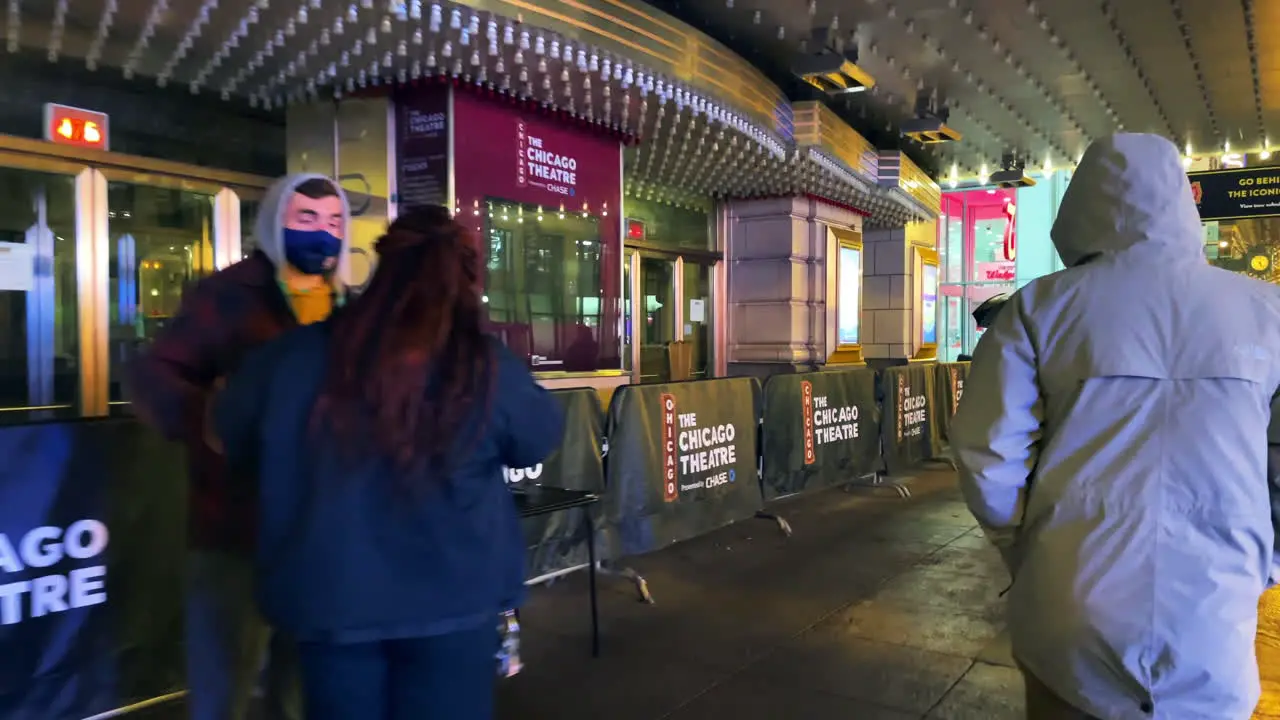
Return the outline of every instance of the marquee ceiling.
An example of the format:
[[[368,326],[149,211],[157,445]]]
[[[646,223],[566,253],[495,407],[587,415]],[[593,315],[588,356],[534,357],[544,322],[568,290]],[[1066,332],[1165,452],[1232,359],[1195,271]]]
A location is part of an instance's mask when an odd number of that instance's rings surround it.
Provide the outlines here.
[[[911,152],[946,178],[954,161],[961,176],[973,177],[984,163],[994,170],[1003,152],[1014,151],[1029,157],[1029,169],[1049,163],[1059,168],[1076,160],[1090,139],[1123,129],[1161,133],[1196,154],[1263,150],[1269,141],[1280,143],[1280,35],[1280,3],[1273,0],[654,0],[660,6],[737,50],[780,82],[788,80],[790,60],[814,26],[836,26],[841,40],[857,42],[861,65],[879,82],[875,91],[830,102],[853,127],[883,144],[895,136],[898,124],[912,115],[917,92],[935,92],[953,108],[951,124],[964,134],[963,142],[929,149],[917,145]]]
[[[190,91],[268,107],[367,91],[380,85],[448,76],[524,102],[531,107],[557,110],[644,141],[627,153],[631,191],[675,204],[705,203],[707,197],[809,193],[873,211],[873,222],[892,225],[928,214],[904,197],[851,176],[841,165],[808,149],[795,149],[786,138],[742,112],[636,61],[571,37],[445,0],[10,0],[0,7],[0,24],[10,53],[42,53],[52,62],[82,63],[88,69],[164,86],[188,87]]]

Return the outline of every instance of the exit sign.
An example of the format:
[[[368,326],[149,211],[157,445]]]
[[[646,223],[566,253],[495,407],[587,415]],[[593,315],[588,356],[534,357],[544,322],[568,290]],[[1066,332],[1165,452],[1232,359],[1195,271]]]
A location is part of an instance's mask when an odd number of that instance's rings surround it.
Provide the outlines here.
[[[628,218],[625,225],[626,237],[627,240],[644,241],[646,236],[644,223],[640,220],[636,219]]]
[[[109,150],[109,118],[107,114],[98,112],[51,103],[46,103],[45,108],[44,138],[53,143],[100,150]]]

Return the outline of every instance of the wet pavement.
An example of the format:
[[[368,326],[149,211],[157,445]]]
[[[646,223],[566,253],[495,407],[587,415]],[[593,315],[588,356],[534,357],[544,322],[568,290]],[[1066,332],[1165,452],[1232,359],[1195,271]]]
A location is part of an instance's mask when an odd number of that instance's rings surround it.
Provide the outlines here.
[[[772,521],[747,521],[627,563],[646,577],[656,604],[641,604],[631,584],[619,578],[600,577],[602,657],[591,659],[587,580],[582,573],[534,590],[522,614],[525,672],[501,685],[498,720],[803,720],[831,718],[858,720],[1021,720],[1023,684],[1008,655],[999,595],[1008,583],[1007,574],[965,508],[951,470],[918,471],[907,483],[914,495],[905,500],[887,492],[830,490],[779,504],[775,509],[793,526],[793,537],[784,537]],[[134,717],[179,718],[182,709],[171,706]]]
[[[795,534],[786,539],[770,521],[748,521],[628,563],[646,577],[656,604],[642,605],[625,580],[601,578],[602,658],[591,659],[586,579],[577,576],[535,591],[523,614],[526,671],[501,687],[498,716],[502,720],[641,720],[854,718],[859,720],[958,719],[1002,720],[1022,717],[1022,682],[1009,657],[1003,630],[1001,592],[1008,583],[1006,571],[964,507],[951,470],[926,470],[911,479],[912,499],[832,490],[781,504],[776,510],[790,522]]]

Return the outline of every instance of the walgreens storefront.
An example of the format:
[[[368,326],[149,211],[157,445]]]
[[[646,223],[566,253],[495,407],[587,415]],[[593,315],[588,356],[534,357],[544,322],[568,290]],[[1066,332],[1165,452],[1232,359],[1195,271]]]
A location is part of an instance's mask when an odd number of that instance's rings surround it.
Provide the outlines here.
[[[983,188],[943,192],[937,242],[940,270],[938,322],[942,336],[938,352],[940,361],[955,361],[960,354],[971,354],[982,332],[973,321],[971,313],[983,302],[998,293],[1011,293],[1031,280],[1063,268],[1049,234],[1070,177],[1070,172],[1058,171],[1038,178],[1035,186],[1015,189]]]

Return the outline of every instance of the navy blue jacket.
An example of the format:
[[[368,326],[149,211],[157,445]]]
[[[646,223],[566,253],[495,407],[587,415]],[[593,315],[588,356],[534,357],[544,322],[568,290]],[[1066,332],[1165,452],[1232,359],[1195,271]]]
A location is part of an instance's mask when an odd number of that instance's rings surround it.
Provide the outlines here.
[[[499,612],[519,605],[524,595],[524,545],[516,507],[504,481],[503,468],[534,466],[560,446],[564,419],[558,403],[534,381],[527,368],[496,340],[491,342],[493,376],[486,418],[480,409],[456,432],[460,449],[452,455],[450,476],[425,479],[425,492],[410,496],[392,479],[389,461],[370,446],[365,457],[339,459],[332,443],[314,435],[308,421],[326,370],[329,322],[293,330],[248,358],[220,395],[215,407],[216,428],[230,464],[247,469],[259,488],[258,595],[262,612],[270,623],[302,640],[358,642],[443,634],[495,622]]]

